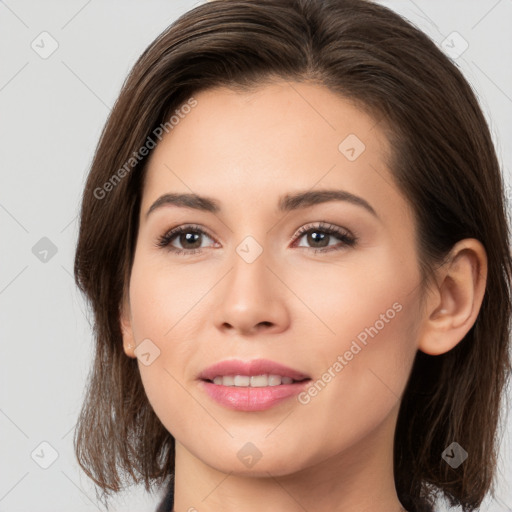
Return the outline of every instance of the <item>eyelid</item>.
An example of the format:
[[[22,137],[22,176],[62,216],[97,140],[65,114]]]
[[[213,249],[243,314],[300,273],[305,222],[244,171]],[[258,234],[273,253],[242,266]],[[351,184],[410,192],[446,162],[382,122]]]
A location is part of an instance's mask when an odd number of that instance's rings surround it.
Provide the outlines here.
[[[357,239],[357,237],[349,230],[343,227],[322,220],[320,221],[316,221],[311,223],[305,224],[295,230],[294,234],[290,237],[290,241],[300,238],[303,234],[311,230],[316,229],[320,231],[324,231],[337,236],[344,235],[351,238]]]

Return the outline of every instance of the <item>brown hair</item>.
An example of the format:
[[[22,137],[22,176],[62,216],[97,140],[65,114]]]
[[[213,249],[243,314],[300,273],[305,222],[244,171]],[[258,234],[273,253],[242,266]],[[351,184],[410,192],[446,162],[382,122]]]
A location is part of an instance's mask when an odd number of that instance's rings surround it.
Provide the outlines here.
[[[123,471],[136,483],[144,482],[146,490],[174,476],[174,439],[156,416],[146,397],[136,362],[124,354],[119,319],[119,307],[128,283],[135,247],[146,157],[139,160],[113,180],[113,176],[188,97],[200,91],[220,85],[246,91],[276,79],[316,82],[352,101],[381,121],[393,147],[391,167],[397,185],[414,208],[418,257],[424,284],[455,243],[465,238],[480,239],[488,255],[488,274],[485,296],[475,324],[455,348],[440,356],[430,356],[418,351],[401,404],[394,441],[394,472],[398,497],[407,510],[430,510],[440,493],[467,512],[478,507],[494,482],[497,460],[497,436],[503,392],[511,369],[509,346],[511,304],[510,283],[512,265],[502,177],[489,130],[472,89],[458,69],[427,36],[388,8],[363,0],[218,0],[191,9],[162,33],[141,55],[127,78],[102,133],[84,191],[74,271],[76,282],[93,307],[96,344],[95,358],[75,436],[76,455],[82,468],[103,491],[103,497],[120,490]],[[464,463],[454,470],[440,455],[455,440],[470,454]]]

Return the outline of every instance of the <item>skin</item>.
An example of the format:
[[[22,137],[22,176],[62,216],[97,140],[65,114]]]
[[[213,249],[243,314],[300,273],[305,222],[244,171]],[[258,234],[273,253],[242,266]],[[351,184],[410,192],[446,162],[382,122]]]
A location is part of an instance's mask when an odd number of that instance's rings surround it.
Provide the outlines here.
[[[133,347],[148,338],[161,353],[148,367],[138,361],[143,384],[154,411],[176,440],[175,511],[304,511],[385,512],[402,510],[396,494],[393,477],[393,437],[400,403],[417,349],[433,355],[450,351],[465,335],[476,320],[485,289],[487,262],[484,247],[475,239],[466,239],[455,245],[448,260],[437,272],[435,281],[422,300],[418,256],[414,242],[415,222],[411,207],[395,185],[387,162],[391,149],[379,123],[340,96],[317,84],[281,82],[261,86],[253,93],[238,93],[222,87],[195,94],[198,104],[163,139],[150,156],[144,188],[134,263],[121,313],[124,348],[128,357],[136,357]],[[318,380],[363,330],[372,325],[397,302],[402,307],[307,405],[293,398],[262,412],[242,412],[223,408],[202,391],[196,378],[201,370],[220,360],[267,358],[299,370]],[[289,192],[340,188],[367,200],[379,217],[348,201],[332,201],[285,213],[277,211],[278,197]],[[196,243],[203,249],[200,254],[178,255],[156,245],[158,238],[176,226],[192,223],[209,232]],[[145,214],[157,198],[168,192],[196,193],[216,199],[223,209],[217,214],[168,205]],[[329,239],[330,252],[314,253],[321,246],[305,234],[295,239],[298,228],[325,221],[357,236],[356,246],[346,246],[333,234]],[[264,251],[251,264],[240,257],[235,248],[250,234]],[[365,150],[352,162],[337,147],[351,133],[365,143]],[[247,467],[236,455],[250,441],[262,455],[252,467]],[[190,251],[191,243],[177,236],[170,245]]]

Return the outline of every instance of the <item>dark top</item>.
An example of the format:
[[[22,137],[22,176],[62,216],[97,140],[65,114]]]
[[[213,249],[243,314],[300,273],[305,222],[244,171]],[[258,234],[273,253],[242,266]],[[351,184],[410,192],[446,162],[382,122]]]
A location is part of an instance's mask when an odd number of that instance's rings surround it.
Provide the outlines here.
[[[159,504],[155,512],[172,512],[174,503],[174,482],[172,482],[166,492],[162,500]]]

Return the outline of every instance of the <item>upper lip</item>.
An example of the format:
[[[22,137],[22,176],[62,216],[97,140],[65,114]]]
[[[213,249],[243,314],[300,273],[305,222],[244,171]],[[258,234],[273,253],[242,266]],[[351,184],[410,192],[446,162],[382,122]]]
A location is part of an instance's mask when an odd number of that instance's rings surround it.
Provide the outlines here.
[[[298,381],[311,378],[308,375],[273,361],[264,359],[255,359],[247,361],[236,359],[231,359],[218,362],[204,369],[198,376],[199,379],[206,380],[212,380],[218,376],[225,376],[242,375],[246,376],[271,375],[278,375],[284,377],[289,377]]]

